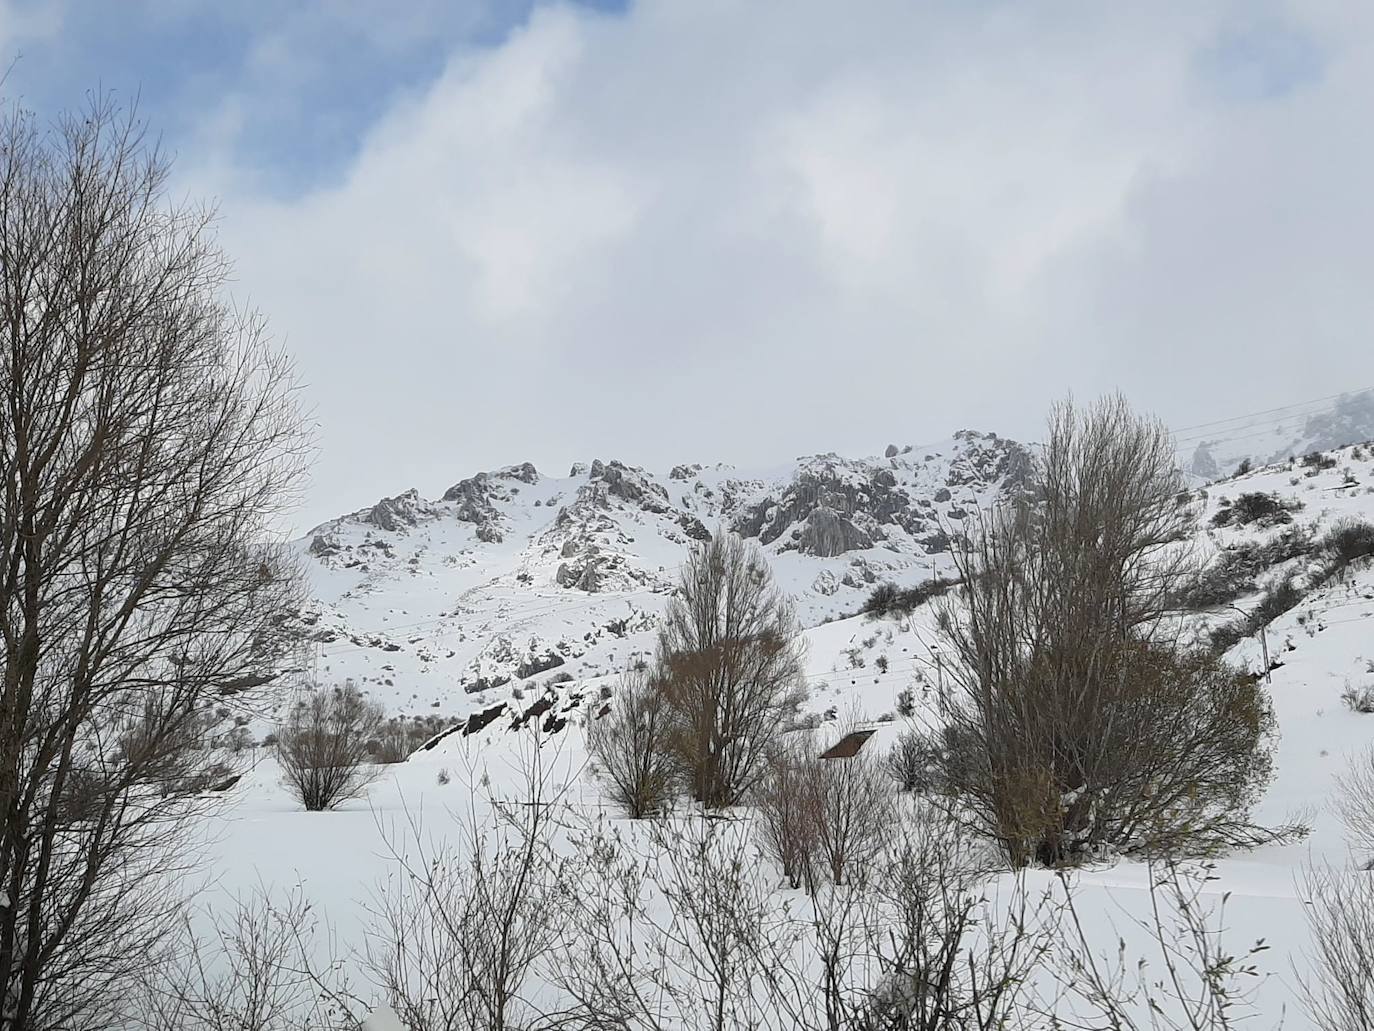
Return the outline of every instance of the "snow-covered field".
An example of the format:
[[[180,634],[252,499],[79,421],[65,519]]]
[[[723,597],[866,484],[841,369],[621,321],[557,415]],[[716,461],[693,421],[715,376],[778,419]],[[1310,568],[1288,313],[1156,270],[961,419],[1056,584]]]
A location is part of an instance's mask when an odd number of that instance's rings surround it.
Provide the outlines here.
[[[312,559],[318,675],[326,683],[352,678],[395,713],[439,713],[458,722],[471,711],[502,701],[515,710],[546,690],[574,715],[574,689],[588,697],[637,651],[651,646],[654,617],[690,542],[679,517],[693,497],[741,490],[737,478],[691,474],[657,512],[616,496],[576,523],[554,514],[592,484],[583,477],[520,483],[521,504],[500,506],[500,541],[476,544],[473,526],[444,509],[393,532],[355,517],[319,529],[335,551]],[[1303,840],[1227,856],[1218,863],[1205,897],[1214,904],[1226,893],[1226,942],[1239,951],[1263,937],[1272,945],[1258,960],[1268,975],[1256,990],[1263,1026],[1309,1027],[1294,987],[1295,970],[1304,969],[1308,935],[1302,898],[1303,871],[1314,864],[1349,866],[1352,860],[1331,803],[1332,781],[1354,754],[1374,743],[1374,715],[1353,712],[1340,701],[1344,690],[1374,684],[1374,570],[1358,564],[1313,592],[1265,629],[1273,665],[1270,688],[1279,730],[1274,778],[1255,812],[1261,823],[1305,822],[1312,832]],[[341,943],[359,939],[369,893],[395,869],[391,851],[410,840],[409,822],[420,817],[426,839],[441,841],[473,814],[473,795],[519,800],[521,766],[534,739],[502,717],[475,735],[455,733],[383,771],[366,796],[329,813],[305,813],[286,795],[269,749],[254,751],[255,763],[207,829],[210,884],[202,898],[211,906],[251,892],[298,890],[330,921]],[[823,737],[849,718],[881,728],[868,747],[886,748],[903,725],[894,715],[898,691],[912,687],[920,706],[930,706],[941,679],[938,637],[927,605],[906,619],[828,618],[853,609],[871,587],[863,571],[909,583],[950,570],[947,553],[925,554],[908,528],[879,539],[874,525],[856,520],[874,546],[829,557],[771,547],[774,568],[806,621],[812,710],[824,717]],[[1243,492],[1262,491],[1299,504],[1291,525],[1327,529],[1345,516],[1374,520],[1374,450],[1345,448],[1325,470],[1284,462],[1208,486],[1197,545],[1206,552],[1273,537],[1286,528],[1211,527],[1214,515]],[[1153,954],[1135,923],[1149,915],[1148,870],[1139,862],[1117,861],[1075,875],[1087,928],[1104,955],[1115,955],[1118,933],[1132,956]],[[544,739],[555,754],[554,773],[570,783],[569,803],[589,816],[606,811],[574,718],[562,732]],[[594,542],[601,555],[616,555],[605,589],[589,593],[560,586],[558,569]],[[472,678],[507,676],[547,651],[561,660],[545,669],[473,692]],[[925,483],[946,521],[961,497],[948,491],[948,464]],[[1261,668],[1259,640],[1247,638],[1229,656],[1257,671]],[[708,525],[744,511],[747,502],[698,506]],[[995,494],[1001,478],[988,477],[961,498],[971,506]],[[750,478],[750,500],[779,492],[762,478]],[[1304,572],[1301,557],[1262,575],[1260,585],[1284,572]],[[900,473],[914,495],[924,468],[918,464]],[[1199,629],[1235,615],[1225,609],[1194,620]],[[825,592],[848,572],[857,586]],[[544,686],[558,672],[572,674],[559,685]],[[1256,598],[1242,596],[1235,604],[1247,611]],[[1040,873],[1031,882],[1049,886],[1052,876]]]

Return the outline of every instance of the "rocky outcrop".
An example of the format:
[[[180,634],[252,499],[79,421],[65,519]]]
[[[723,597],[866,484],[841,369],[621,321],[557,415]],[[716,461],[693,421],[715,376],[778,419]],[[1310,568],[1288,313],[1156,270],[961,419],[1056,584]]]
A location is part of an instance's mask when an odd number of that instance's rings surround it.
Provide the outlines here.
[[[893,522],[905,523],[913,509],[910,496],[896,485],[895,475],[889,469],[875,469],[863,462],[844,460],[832,454],[807,459],[785,491],[778,497],[769,496],[747,507],[734,522],[733,529],[744,537],[755,537],[764,545],[771,543],[796,527],[801,531],[793,536],[802,551],[828,557],[872,545],[872,536],[857,525],[856,515],[873,524]]]
[[[421,519],[431,514],[431,507],[421,499],[417,490],[413,488],[392,498],[384,498],[377,502],[363,517],[363,521],[389,532],[402,532],[417,525]]]
[[[499,543],[504,539],[500,527],[500,515],[493,503],[493,493],[490,478],[487,473],[479,473],[474,476],[461,481],[448,489],[443,496],[443,501],[455,504],[455,516],[459,521],[474,524],[477,538],[485,543]]]
[[[961,430],[955,434],[955,442],[962,445],[951,462],[947,481],[950,486],[988,487],[999,483],[1005,492],[1016,492],[1028,486],[1033,475],[1034,465],[1031,453],[1025,446],[992,433],[981,433],[970,430]]]
[[[865,549],[872,546],[873,540],[849,520],[828,507],[820,506],[810,511],[796,544],[800,552],[821,557],[835,557],[848,551]]]
[[[508,479],[514,479],[529,484],[538,483],[539,475],[535,466],[529,462],[525,462],[518,465],[506,466],[492,475]]]
[[[604,486],[606,495],[618,498],[654,513],[663,514],[669,510],[669,497],[666,489],[657,483],[640,468],[628,466],[614,460],[604,464],[598,460],[593,460],[589,472],[591,480]]]

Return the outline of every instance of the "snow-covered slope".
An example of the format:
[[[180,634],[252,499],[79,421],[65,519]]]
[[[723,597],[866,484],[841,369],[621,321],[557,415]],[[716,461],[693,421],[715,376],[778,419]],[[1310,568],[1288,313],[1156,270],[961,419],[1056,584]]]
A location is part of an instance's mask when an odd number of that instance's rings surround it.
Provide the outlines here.
[[[410,491],[317,527],[298,546],[310,574],[312,598],[300,629],[310,657],[305,672],[322,684],[351,679],[395,714],[460,714],[617,671],[652,644],[656,619],[691,547],[722,526],[759,541],[806,627],[854,613],[877,581],[911,584],[949,572],[948,533],[981,506],[1023,486],[1031,457],[1023,446],[995,435],[965,431],[942,443],[915,449],[890,447],[882,458],[848,459],[829,454],[802,458],[792,467],[746,474],[729,467],[678,466],[663,476],[614,461],[575,465],[567,477],[546,476],[527,463],[466,478],[431,502]]]
[[[876,727],[870,747],[884,749],[905,725],[896,713],[898,693],[909,688],[919,717],[932,711],[941,685],[941,658],[932,605],[893,619],[853,615],[874,579],[915,583],[950,569],[938,532],[980,504],[1020,485],[1027,452],[1000,438],[963,433],[944,445],[860,461],[824,456],[766,474],[680,467],[664,478],[607,462],[549,479],[524,466],[466,480],[433,503],[410,493],[324,525],[300,544],[311,565],[315,596],[307,616],[322,680],[351,677],[395,711],[459,716],[496,712],[482,729],[446,735],[386,771],[368,795],[331,814],[303,814],[284,794],[269,754],[263,752],[216,821],[214,871],[222,893],[294,887],[326,911],[343,941],[356,940],[367,915],[356,900],[390,871],[389,851],[421,810],[441,838],[480,791],[518,801],[520,761],[531,735],[511,732],[514,716],[547,697],[547,716],[567,721],[554,740],[553,776],[570,778],[572,804],[581,812],[603,811],[599,784],[586,771],[586,754],[574,707],[652,638],[654,618],[699,527],[729,526],[760,540],[806,622],[812,711]],[[1343,705],[1346,689],[1374,688],[1374,568],[1365,560],[1331,573],[1318,544],[1331,529],[1352,518],[1374,522],[1374,447],[1345,447],[1312,460],[1283,461],[1211,483],[1198,494],[1197,551],[1228,574],[1218,600],[1187,615],[1186,623],[1199,637],[1257,607],[1278,581],[1290,581],[1302,597],[1264,626],[1278,732],[1275,774],[1256,811],[1259,821],[1273,826],[1298,818],[1313,828],[1307,839],[1223,857],[1201,901],[1212,906],[1229,892],[1226,944],[1238,951],[1262,936],[1273,944],[1256,1000],[1266,1028],[1286,1009],[1285,1028],[1312,1027],[1296,1000],[1291,971],[1305,969],[1306,930],[1301,873],[1311,863],[1349,864],[1347,843],[1332,807],[1333,781],[1352,756],[1374,742],[1374,716]],[[1136,921],[1149,919],[1148,871],[1138,862],[1117,862],[1077,873],[1078,895],[1090,939],[1113,957],[1120,937],[1132,958],[1150,949]],[[1230,647],[1228,657],[1262,675],[1260,635],[1251,633]],[[1037,871],[1031,882],[1053,887],[1053,875]],[[823,721],[822,739],[838,731]]]
[[[1186,471],[1204,482],[1233,474],[1245,461],[1257,466],[1276,462],[1318,451],[1330,451],[1374,438],[1374,390],[1362,390],[1333,398],[1201,425],[1180,431],[1177,437],[1180,459]]]

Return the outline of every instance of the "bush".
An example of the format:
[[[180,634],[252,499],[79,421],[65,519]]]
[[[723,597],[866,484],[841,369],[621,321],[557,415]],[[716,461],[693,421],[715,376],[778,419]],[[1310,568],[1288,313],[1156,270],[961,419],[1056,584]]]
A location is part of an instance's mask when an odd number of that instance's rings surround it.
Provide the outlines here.
[[[314,691],[311,696],[294,707],[279,735],[276,749],[287,787],[308,811],[323,811],[359,794],[376,776],[376,769],[369,762],[368,742],[375,738],[383,720],[382,707],[366,699],[350,681],[342,688]]]
[[[1047,710],[1039,683],[1019,685],[1015,693],[1025,706],[998,735],[995,751],[966,722],[941,752],[942,774],[987,822],[1013,861],[1031,859],[1050,867],[1073,861],[1107,847],[1118,851],[1153,853],[1196,852],[1253,840],[1262,833],[1247,822],[1246,813],[1271,774],[1274,717],[1262,682],[1204,652],[1180,653],[1165,645],[1135,641],[1107,660],[1110,675],[1102,680],[1096,701],[1079,716],[1061,713],[1049,718],[1059,725],[1053,734],[1042,728]],[[1111,714],[1106,720],[1092,716],[1093,711]]]
[[[631,668],[622,675],[620,685],[609,704],[609,712],[598,718],[594,715],[604,703],[595,701],[589,711],[586,733],[589,753],[595,761],[597,775],[606,786],[609,797],[633,819],[645,818],[659,811],[668,798],[675,767],[670,738],[672,731],[671,714],[649,671]]]
[[[914,717],[916,709],[915,693],[912,687],[908,686],[899,691],[896,698],[896,708],[898,715],[908,719]]]
[[[1211,630],[1209,636],[1213,652],[1219,655],[1227,651],[1241,640],[1252,635],[1281,615],[1295,607],[1301,602],[1306,592],[1298,588],[1295,576],[1290,574],[1280,578],[1267,589],[1248,615],[1231,620]]]
[[[754,797],[760,817],[758,826],[765,850],[779,861],[792,887],[806,886],[813,894],[822,870],[834,884],[843,884],[866,866],[882,845],[894,796],[882,763],[863,752],[849,758],[818,759],[813,736],[799,733],[775,748]]]
[[[1302,508],[1301,502],[1294,500],[1282,500],[1272,493],[1250,492],[1240,495],[1230,506],[1221,508],[1212,518],[1211,523],[1217,527],[1234,526],[1238,527],[1254,524],[1264,527],[1286,524],[1292,521],[1291,513]]]
[[[1301,461],[1302,466],[1314,470],[1324,470],[1334,468],[1337,464],[1336,458],[1318,451],[1305,454]]]
[[[1351,711],[1365,714],[1374,713],[1374,685],[1369,685],[1357,687],[1347,684],[1342,692],[1341,700]]]
[[[1352,518],[1340,521],[1324,535],[1320,542],[1320,547],[1337,569],[1364,558],[1374,556],[1374,525],[1366,521]]]
[[[901,588],[890,582],[879,584],[870,594],[861,611],[872,618],[910,615],[916,608],[930,600],[943,594],[958,581],[946,578],[938,577],[909,588]]]
[[[1258,575],[1276,565],[1312,554],[1317,548],[1311,530],[1291,525],[1271,540],[1261,543],[1247,541],[1221,552],[1211,563],[1200,571],[1186,589],[1181,600],[1183,606],[1194,610],[1211,608],[1231,603],[1237,598],[1258,589]]]
[[[937,736],[912,728],[903,732],[884,758],[886,770],[898,784],[901,792],[924,794],[937,790],[941,780],[941,749]]]

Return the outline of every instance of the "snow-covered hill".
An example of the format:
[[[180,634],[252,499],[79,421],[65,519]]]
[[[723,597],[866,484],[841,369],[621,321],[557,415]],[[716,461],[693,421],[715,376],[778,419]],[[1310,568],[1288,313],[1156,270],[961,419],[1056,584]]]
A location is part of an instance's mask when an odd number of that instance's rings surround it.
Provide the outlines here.
[[[876,581],[915,584],[951,570],[945,534],[987,503],[1025,484],[1028,449],[993,435],[962,433],[944,444],[856,460],[827,455],[761,474],[681,465],[664,477],[612,462],[576,466],[568,477],[546,477],[527,464],[465,479],[433,502],[412,491],[320,526],[299,544],[314,594],[303,621],[321,683],[353,679],[394,713],[434,717],[432,728],[453,728],[384,773],[366,796],[328,814],[303,813],[284,793],[270,752],[261,750],[215,823],[214,874],[224,892],[295,889],[326,912],[343,941],[357,941],[367,918],[358,895],[390,874],[390,851],[422,811],[439,836],[480,797],[523,799],[520,769],[531,740],[528,715],[558,729],[547,763],[578,812],[606,812],[599,782],[590,774],[577,709],[653,639],[654,621],[691,544],[721,525],[759,540],[805,623],[812,709],[827,740],[847,718],[876,731],[867,748],[886,749],[907,723],[897,714],[899,693],[909,690],[917,721],[934,716],[942,684],[941,648],[932,605],[878,620],[856,613]],[[1215,574],[1183,622],[1199,639],[1260,609],[1270,613],[1263,632],[1233,633],[1227,657],[1264,676],[1263,645],[1278,731],[1273,777],[1254,814],[1266,826],[1303,821],[1310,836],[1221,857],[1200,902],[1213,906],[1229,892],[1226,943],[1241,950],[1260,936],[1274,943],[1255,999],[1265,1028],[1286,1009],[1286,1027],[1312,1027],[1298,1006],[1289,971],[1304,969],[1307,932],[1301,877],[1309,863],[1349,864],[1348,846],[1332,804],[1334,779],[1374,737],[1374,716],[1344,704],[1343,695],[1374,688],[1374,571],[1367,560],[1335,569],[1322,548],[1332,530],[1353,520],[1374,521],[1374,445],[1284,460],[1210,482],[1190,497],[1199,515],[1194,545]],[[1077,873],[1078,894],[1091,940],[1113,956],[1120,938],[1131,957],[1148,953],[1149,873],[1138,861],[1117,861]],[[291,698],[277,683],[259,689],[279,706]],[[1279,584],[1292,586],[1291,598],[1274,608]],[[1036,871],[1031,883],[1053,887],[1053,875]]]
[[[1334,450],[1374,438],[1374,390],[1366,389],[1337,397],[1231,419],[1224,419],[1179,431],[1176,438],[1184,470],[1204,482],[1233,474],[1244,462],[1256,466],[1280,462],[1314,452]]]
[[[748,473],[724,466],[679,465],[663,476],[615,461],[576,464],[566,477],[547,476],[528,463],[465,478],[432,501],[412,490],[317,527],[298,545],[311,579],[312,600],[304,613],[302,633],[312,653],[307,672],[322,684],[350,678],[394,713],[458,715],[508,700],[518,704],[549,689],[613,673],[651,645],[658,614],[691,547],[721,526],[759,541],[806,627],[855,613],[878,581],[913,584],[951,571],[948,534],[979,508],[1024,485],[1031,458],[1025,446],[994,435],[965,431],[938,445],[887,449],[885,456],[850,460],[832,454],[804,457],[788,468]]]

